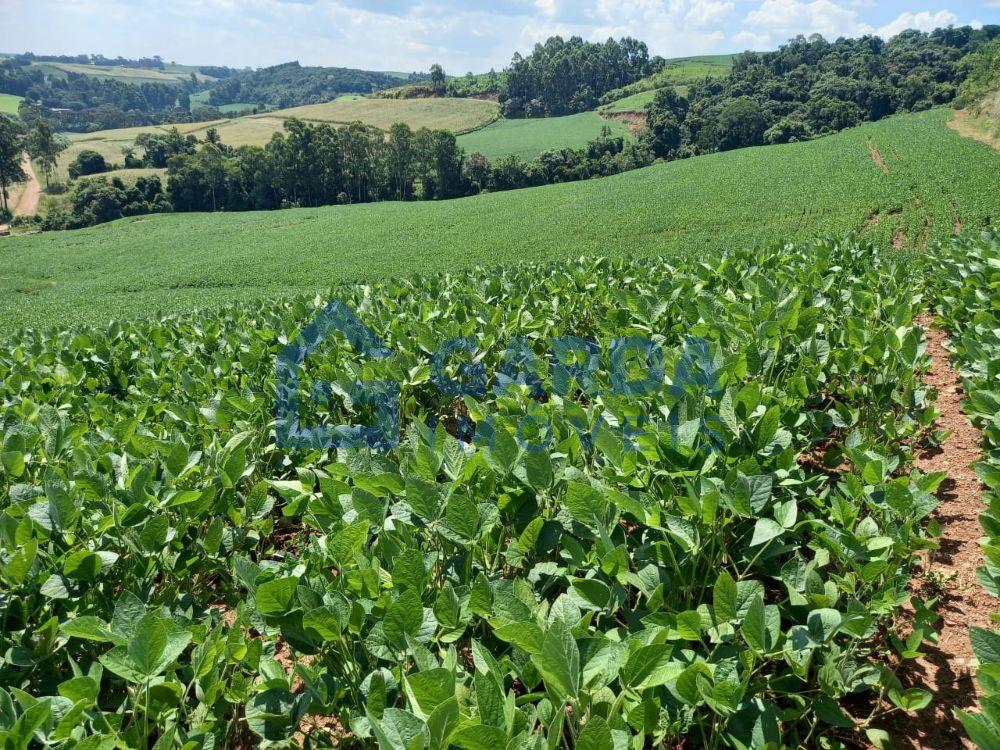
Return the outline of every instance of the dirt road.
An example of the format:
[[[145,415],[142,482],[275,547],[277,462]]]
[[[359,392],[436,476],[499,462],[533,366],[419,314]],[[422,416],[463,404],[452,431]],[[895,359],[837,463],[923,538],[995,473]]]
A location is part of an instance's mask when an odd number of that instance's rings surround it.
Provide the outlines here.
[[[42,191],[41,186],[33,169],[30,159],[25,155],[22,162],[22,167],[29,178],[27,182],[21,185],[12,202],[12,212],[14,216],[27,216],[37,214]]]

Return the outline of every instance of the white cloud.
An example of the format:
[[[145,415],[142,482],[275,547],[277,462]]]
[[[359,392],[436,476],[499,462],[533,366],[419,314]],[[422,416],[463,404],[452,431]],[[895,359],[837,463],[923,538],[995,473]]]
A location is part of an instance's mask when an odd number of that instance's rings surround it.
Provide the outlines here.
[[[857,10],[840,5],[830,0],[814,0],[807,2],[800,0],[764,0],[760,6],[745,17],[744,22],[750,32],[756,34],[759,43],[766,34],[768,46],[772,46],[798,34],[818,33],[831,40],[844,36],[854,36],[872,33],[874,28],[860,20]]]
[[[632,36],[646,41],[652,53],[670,57],[717,51],[726,38],[724,29],[732,19],[736,6],[734,0],[617,0],[596,0],[589,14],[589,28],[582,35],[588,38],[599,40],[610,37]]]
[[[958,18],[955,14],[947,10],[941,10],[934,13],[923,11],[917,13],[905,12],[892,21],[878,28],[878,35],[886,40],[908,29],[915,29],[926,32],[938,28],[957,24]]]
[[[771,39],[769,34],[760,34],[745,30],[743,30],[733,35],[732,40],[740,50],[745,50],[766,51],[770,49],[772,44]]]
[[[558,9],[557,2],[556,0],[535,0],[535,6],[539,12],[546,16],[551,17],[555,16]]]
[[[871,33],[890,35],[906,27],[929,28],[959,21],[950,10],[902,12],[914,4],[888,0],[897,18],[876,30],[874,3],[884,10],[884,0],[503,0],[212,0],[72,0],[0,0],[0,18],[11,21],[11,38],[32,40],[36,54],[90,52],[131,57],[156,54],[188,64],[268,65],[295,59],[307,65],[335,65],[374,69],[425,70],[433,62],[440,62],[449,73],[503,68],[515,50],[527,55],[534,43],[556,34],[601,41],[609,37],[632,36],[646,41],[652,53],[670,57],[745,49],[772,50],[796,34],[820,33],[829,39]],[[1000,8],[1000,0],[976,0],[971,4],[985,22],[991,22],[989,8]],[[950,6],[959,15],[971,13],[970,0],[951,0]],[[135,28],[144,28],[150,33],[134,35]]]

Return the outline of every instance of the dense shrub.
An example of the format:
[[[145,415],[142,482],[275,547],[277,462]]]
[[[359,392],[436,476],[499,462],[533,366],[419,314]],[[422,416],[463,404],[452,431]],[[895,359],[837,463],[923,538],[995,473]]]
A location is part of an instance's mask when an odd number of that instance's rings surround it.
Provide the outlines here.
[[[96,174],[108,171],[109,167],[102,154],[92,150],[83,150],[78,155],[68,167],[68,172],[71,179],[77,179],[78,177]]]
[[[939,29],[929,33],[908,30],[887,41],[874,36],[828,42],[819,35],[799,36],[772,53],[745,53],[737,57],[727,77],[706,78],[690,86],[684,100],[670,88],[662,89],[646,109],[648,122],[647,143],[656,155],[667,158],[719,151],[764,143],[783,143],[837,131],[898,112],[917,111],[952,102],[967,75],[990,81],[992,39],[1000,35],[1000,25],[975,30],[970,27]],[[963,88],[971,92],[982,84],[972,83]]]

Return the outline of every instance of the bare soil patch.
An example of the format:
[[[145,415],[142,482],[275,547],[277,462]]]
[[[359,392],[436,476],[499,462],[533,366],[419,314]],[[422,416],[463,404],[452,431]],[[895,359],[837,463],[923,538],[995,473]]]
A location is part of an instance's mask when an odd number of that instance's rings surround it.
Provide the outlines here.
[[[890,168],[883,158],[875,142],[872,138],[868,138],[866,142],[870,152],[872,159],[879,168],[881,169],[883,173],[888,174],[890,170]]]
[[[954,200],[950,200],[950,204],[952,216],[952,222],[953,234],[957,235],[962,233],[963,229],[963,225]]]
[[[895,249],[902,249],[909,246],[909,238],[905,228],[902,224],[893,232],[892,244]]]
[[[967,110],[955,110],[955,116],[952,120],[948,122],[948,127],[954,130],[962,136],[974,139],[989,145],[1000,151],[1000,138],[995,137],[981,131],[972,126],[968,121],[969,113]]]
[[[860,230],[863,233],[868,231],[875,227],[880,222],[882,214],[877,211],[870,214],[866,219]]]
[[[630,133],[633,137],[637,136],[641,130],[645,128],[647,123],[646,117],[644,114],[633,112],[617,112],[611,113],[598,111],[598,113],[603,119],[611,121],[619,121],[627,123]]]

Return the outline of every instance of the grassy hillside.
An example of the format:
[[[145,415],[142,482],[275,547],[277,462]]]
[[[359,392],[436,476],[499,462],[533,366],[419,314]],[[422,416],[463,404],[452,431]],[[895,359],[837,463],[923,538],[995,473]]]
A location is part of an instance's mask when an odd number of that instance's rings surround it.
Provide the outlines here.
[[[10,94],[6,94],[0,93],[0,113],[17,114],[20,101],[22,100],[22,97]]]
[[[32,67],[40,68],[50,75],[63,75],[70,72],[108,79],[118,79],[130,84],[155,83],[177,83],[188,80],[193,71],[199,81],[212,81],[217,79],[205,75],[195,66],[165,65],[163,70],[148,68],[133,68],[121,66],[36,61],[31,63]]]
[[[669,59],[662,70],[627,86],[607,93],[601,100],[607,103],[615,102],[639,93],[652,91],[668,86],[679,88],[687,86],[707,76],[712,77],[725,75],[731,68],[735,53],[725,55],[711,55]],[[626,109],[613,111],[632,111]]]
[[[172,127],[177,127],[182,134],[195,133],[201,137],[210,127],[223,125],[233,121],[224,119],[210,122],[192,123],[183,123],[176,125],[146,126],[99,131],[92,133],[67,134],[69,146],[60,156],[56,172],[59,178],[66,179],[67,167],[82,150],[93,150],[103,155],[109,163],[121,163],[123,159],[122,151],[124,147],[133,145],[137,136],[143,132],[165,132]]]
[[[490,102],[467,99],[429,99],[395,100],[363,98],[339,98],[326,104],[310,105],[242,117],[205,122],[181,124],[176,126],[183,134],[193,133],[202,139],[209,128],[216,127],[227,145],[264,145],[274,133],[282,132],[284,119],[295,117],[311,121],[344,124],[358,120],[387,130],[393,122],[405,122],[414,128],[425,127],[445,128],[461,133],[482,127],[497,118],[496,105]],[[138,133],[154,131],[164,132],[174,126],[164,125],[119,129],[69,135],[70,146],[60,159],[58,172],[63,178],[67,167],[81,150],[88,149],[97,151],[110,161],[119,164],[122,160],[121,148],[133,144]]]
[[[653,101],[656,95],[657,90],[650,90],[637,93],[623,98],[602,106],[598,109],[602,112],[611,113],[624,113],[643,112],[646,105]]]
[[[369,98],[340,98],[329,103],[301,106],[277,111],[265,117],[297,117],[305,120],[341,123],[347,123],[358,120],[387,130],[394,122],[405,122],[414,128],[427,127],[451,130],[456,133],[465,133],[482,127],[495,120],[498,115],[496,103],[473,99],[453,99],[443,98],[396,100]]]
[[[984,144],[962,137],[945,126],[952,112],[943,109],[888,119],[815,141],[742,150],[662,164],[610,178],[494,194],[448,202],[392,203],[240,214],[174,214],[130,219],[83,230],[0,240],[0,321],[5,327],[92,322],[323,288],[339,280],[374,278],[486,264],[597,254],[673,254],[858,231],[883,243],[922,247],[926,240],[949,236],[958,225],[971,233],[1000,216],[1000,198],[995,190],[1000,154]],[[871,157],[875,146],[889,170],[884,172]]]
[[[460,137],[458,142],[468,153],[479,151],[491,159],[507,154],[515,154],[529,160],[534,158],[547,149],[585,146],[589,141],[599,136],[603,127],[608,125],[616,135],[628,135],[628,128],[624,123],[605,120],[592,111],[561,117],[526,119],[502,119],[484,128]]]

